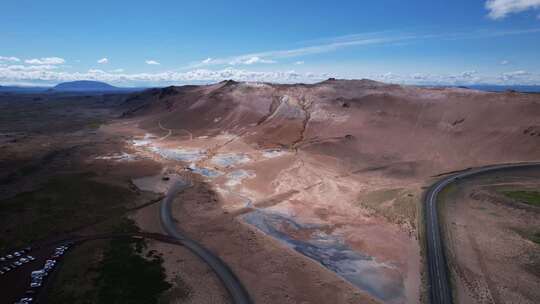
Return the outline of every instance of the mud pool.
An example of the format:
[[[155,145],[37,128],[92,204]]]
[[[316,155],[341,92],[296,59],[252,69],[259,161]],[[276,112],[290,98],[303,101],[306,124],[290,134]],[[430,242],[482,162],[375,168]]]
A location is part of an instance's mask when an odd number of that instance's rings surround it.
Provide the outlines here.
[[[266,150],[262,152],[263,157],[268,158],[275,158],[280,157],[286,154],[287,152],[277,149],[268,149],[270,150]]]
[[[246,155],[241,153],[237,154],[232,153],[228,153],[226,154],[219,154],[213,157],[212,159],[212,163],[222,167],[226,167],[233,166],[239,164],[247,163],[252,160]]]
[[[403,278],[397,269],[390,265],[377,262],[373,257],[354,251],[346,245],[340,237],[328,234],[316,229],[321,227],[315,224],[305,224],[297,222],[294,218],[284,214],[261,210],[257,210],[243,216],[244,221],[256,227],[264,233],[273,237],[306,256],[318,262],[330,270],[336,273],[360,289],[365,291],[374,297],[386,303],[401,303],[404,298],[404,287]],[[307,230],[316,231],[308,240],[296,238],[291,234]],[[294,232],[288,234],[285,229]]]
[[[134,161],[138,159],[138,158],[136,155],[123,152],[122,153],[118,153],[110,155],[101,156],[97,156],[93,159],[100,160],[105,160],[124,161]]]
[[[214,178],[223,175],[223,173],[219,171],[214,170],[203,167],[199,167],[194,164],[190,164],[189,169],[190,170],[195,173],[209,178]]]
[[[252,171],[240,170],[236,170],[227,174],[228,181],[226,183],[227,186],[232,187],[236,186],[241,184],[244,179],[252,178],[256,176],[255,175]]]
[[[155,153],[166,159],[178,161],[193,162],[202,159],[205,154],[204,150],[198,150],[176,149],[172,149],[156,147],[150,147],[150,151]]]

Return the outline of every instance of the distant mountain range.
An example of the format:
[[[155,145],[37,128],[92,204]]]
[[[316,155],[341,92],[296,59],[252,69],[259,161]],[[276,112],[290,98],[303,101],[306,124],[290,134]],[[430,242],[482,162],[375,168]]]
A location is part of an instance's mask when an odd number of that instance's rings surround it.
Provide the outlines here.
[[[13,86],[0,86],[0,92],[21,93],[91,93],[95,94],[104,93],[120,93],[141,91],[148,88],[129,88],[113,86],[104,82],[85,80],[80,81],[64,82],[52,87]],[[540,93],[540,85],[496,85],[481,84],[477,85],[461,86],[467,88],[484,91],[497,92],[502,92],[510,90],[519,92]],[[440,86],[436,85],[436,87],[451,87],[450,85],[446,86]],[[434,87],[429,85],[428,85],[420,87]]]
[[[55,86],[51,89],[52,91],[71,92],[89,92],[87,91],[93,92],[98,91],[102,92],[107,91],[118,91],[122,89],[103,82],[96,81],[83,80],[77,81],[67,82],[61,83]]]
[[[80,81],[64,82],[52,87],[46,87],[14,86],[0,86],[0,92],[21,93],[95,93],[119,93],[140,91],[147,88],[128,88],[116,87],[103,82],[86,80],[82,80]]]
[[[460,86],[454,85],[419,85],[419,87],[438,87],[442,88],[447,87],[454,87],[470,89],[489,92],[498,92],[513,91],[525,93],[540,93],[540,85],[499,85],[479,84],[474,85],[458,85]]]
[[[474,89],[483,91],[498,92],[502,92],[506,91],[511,90],[519,92],[538,93],[540,93],[540,86],[538,85],[516,85],[512,86],[512,85],[507,86],[503,85],[472,85],[470,86],[465,86],[472,89]]]
[[[39,87],[19,86],[0,86],[0,92],[13,93],[40,93],[45,92],[51,88],[47,87]]]

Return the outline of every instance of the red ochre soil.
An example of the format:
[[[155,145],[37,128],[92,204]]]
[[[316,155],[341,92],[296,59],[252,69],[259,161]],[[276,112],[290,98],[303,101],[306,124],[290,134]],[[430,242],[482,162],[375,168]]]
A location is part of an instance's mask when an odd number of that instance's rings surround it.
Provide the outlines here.
[[[540,136],[530,130],[540,128],[540,96],[531,94],[492,93],[456,88],[424,88],[393,85],[366,80],[329,80],[313,85],[284,85],[227,81],[212,85],[175,87],[151,90],[130,96],[122,106],[128,108],[121,120],[106,127],[103,131],[129,135],[133,139],[151,138],[147,145],[135,145],[128,140],[127,147],[178,171],[190,166],[218,171],[220,175],[210,178],[196,177],[205,187],[194,186],[178,197],[175,212],[179,227],[220,255],[240,277],[257,302],[274,303],[277,298],[284,303],[316,303],[323,299],[345,303],[360,296],[365,299],[370,297],[392,303],[419,302],[423,295],[421,253],[418,237],[420,206],[423,187],[434,181],[433,175],[487,164],[539,160]],[[305,241],[322,234],[340,239],[349,248],[383,265],[382,275],[402,290],[397,297],[383,298],[374,291],[359,289],[335,276],[317,262],[298,253],[285,243],[263,233],[243,220],[243,216],[253,211],[251,207],[292,217],[296,223],[314,225],[314,228],[296,230],[286,226],[279,228],[295,239]],[[203,153],[199,160],[175,161],[154,153],[158,149],[178,149]],[[245,155],[250,160],[222,166],[211,160],[224,154]],[[242,169],[249,174],[239,181],[228,175]]]

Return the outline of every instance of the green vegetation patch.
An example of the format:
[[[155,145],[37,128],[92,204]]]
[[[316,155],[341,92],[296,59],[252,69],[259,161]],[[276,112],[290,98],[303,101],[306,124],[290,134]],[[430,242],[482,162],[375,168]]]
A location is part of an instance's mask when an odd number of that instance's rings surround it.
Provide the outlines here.
[[[166,280],[165,270],[162,265],[163,260],[151,250],[144,258],[143,252],[147,245],[145,241],[141,239],[120,238],[107,241],[93,241],[83,244],[68,255],[48,295],[48,301],[52,303],[86,304],[87,303],[144,304],[160,303],[164,292],[170,289],[171,285]],[[133,221],[125,219],[114,228],[114,232],[120,233],[139,231]]]
[[[100,96],[93,96],[89,98],[82,98],[82,96],[61,97],[57,96],[43,96],[46,100],[38,101],[34,101],[23,95],[19,95],[7,97],[0,95],[0,132],[15,132],[20,131],[30,133],[45,133],[49,134],[71,132],[87,129],[93,129],[103,122],[109,120],[113,115],[110,110],[113,106],[119,104],[125,97],[121,95],[111,96],[105,100]]]
[[[96,280],[97,290],[97,299],[96,303],[135,303],[147,304],[158,303],[162,293],[172,287],[169,283],[165,281],[166,278],[164,269],[162,265],[163,261],[160,256],[152,254],[144,258],[141,254],[146,245],[145,240],[121,239],[111,240],[109,247],[104,253],[104,257],[99,266],[99,274]],[[127,224],[127,229],[134,224]]]
[[[419,197],[411,191],[401,188],[396,188],[392,189],[382,189],[370,192],[359,197],[357,204],[367,208],[395,223],[400,224],[407,222],[414,228],[416,223],[416,217],[418,212],[417,205],[419,201]]]
[[[538,191],[529,191],[522,190],[518,191],[502,191],[502,193],[513,200],[528,204],[534,206],[540,206],[540,192]]]
[[[523,237],[537,244],[540,244],[540,231],[518,231],[519,234]]]
[[[53,177],[40,189],[30,192],[22,193],[12,198],[0,201],[0,252],[10,248],[22,246],[34,241],[43,239],[89,225],[111,217],[120,215],[125,212],[127,205],[135,200],[135,193],[126,188],[111,185],[93,180],[91,174],[70,174]]]
[[[192,289],[187,283],[183,281],[181,277],[177,276],[174,283],[174,287],[165,292],[161,298],[163,303],[182,303],[187,300],[191,298],[192,294]]]
[[[90,129],[99,129],[100,127],[104,122],[103,120],[92,120],[94,121],[90,121],[87,126]]]
[[[531,241],[537,244],[540,244],[540,231],[535,229],[526,229],[514,228],[516,229],[512,229],[523,238]]]
[[[530,240],[538,244],[540,244],[540,232],[536,232],[531,234],[530,233],[529,238]]]
[[[95,303],[96,292],[95,287],[95,281],[98,275],[98,268],[99,262],[102,257],[104,248],[108,245],[108,241],[104,240],[98,240],[84,243],[76,246],[65,256],[56,275],[50,283],[50,288],[47,294],[47,301],[50,303],[88,304]]]
[[[447,185],[440,191],[438,197],[437,195],[438,201],[438,202],[442,202],[447,199],[451,198],[451,197],[456,195],[459,189],[459,187],[457,187],[455,183],[450,183],[452,184]]]

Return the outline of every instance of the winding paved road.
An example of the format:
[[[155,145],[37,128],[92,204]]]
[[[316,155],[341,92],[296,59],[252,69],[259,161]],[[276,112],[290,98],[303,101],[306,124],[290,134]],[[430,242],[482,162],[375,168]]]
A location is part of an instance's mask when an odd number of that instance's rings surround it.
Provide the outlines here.
[[[490,172],[529,167],[540,167],[540,163],[517,163],[515,164],[504,164],[481,167],[468,170],[452,174],[438,181],[429,188],[425,196],[426,216],[427,255],[429,279],[430,299],[432,304],[448,304],[452,303],[452,293],[449,281],[447,263],[441,234],[437,209],[437,196],[445,187],[457,180]]]
[[[189,186],[187,183],[180,181],[176,181],[173,186],[169,189],[160,207],[160,217],[163,228],[168,235],[175,238],[191,251],[202,259],[217,275],[224,285],[232,299],[233,303],[238,304],[248,304],[252,303],[251,298],[239,280],[232,271],[221,259],[193,240],[190,239],[178,231],[171,212],[172,203],[177,193]]]

